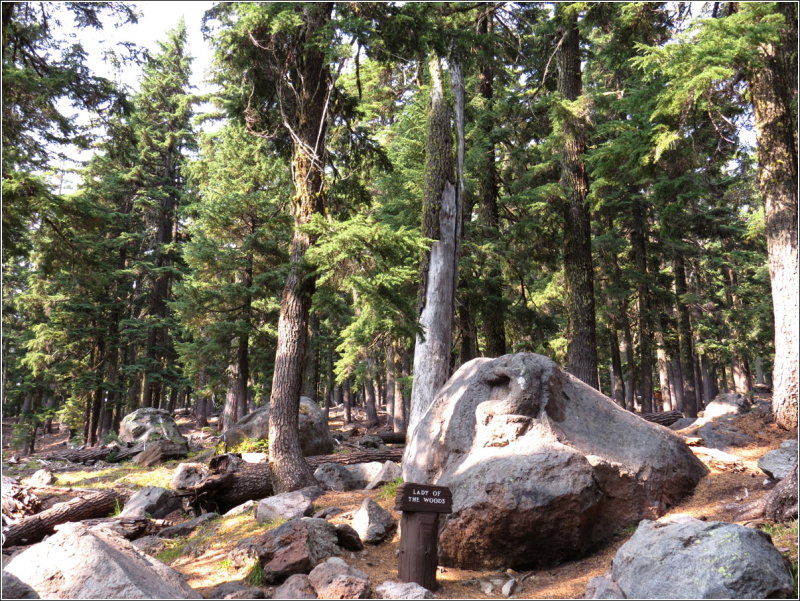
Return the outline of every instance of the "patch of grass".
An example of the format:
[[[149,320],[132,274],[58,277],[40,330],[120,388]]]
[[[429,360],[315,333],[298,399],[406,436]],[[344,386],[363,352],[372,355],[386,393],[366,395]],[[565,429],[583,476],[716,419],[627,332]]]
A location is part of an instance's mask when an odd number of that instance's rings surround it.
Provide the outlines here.
[[[228,558],[223,558],[219,563],[220,568],[226,571],[233,571],[234,569],[233,565],[230,559]]]
[[[166,547],[155,555],[156,559],[168,565],[180,557],[184,555],[189,540],[185,538],[179,538],[166,541]]]
[[[245,580],[250,586],[258,587],[262,587],[266,584],[263,571],[259,561],[255,560],[248,570]]]
[[[763,531],[770,535],[774,544],[789,562],[793,578],[795,597],[797,597],[798,589],[798,519],[780,524],[765,524],[758,527]]]
[[[268,439],[246,438],[236,445],[228,448],[228,452],[235,453],[268,453],[269,449],[269,444]]]
[[[88,470],[59,473],[59,484],[63,486],[69,486],[81,488],[96,488],[100,489],[111,488],[123,484],[132,485],[138,487],[155,486],[168,488],[173,474],[173,468],[168,464],[163,464],[155,468],[151,468],[140,466],[131,462],[127,462],[116,466],[99,470]]]
[[[391,500],[395,498],[397,494],[398,487],[404,483],[402,477],[399,477],[394,480],[382,486],[377,496],[381,500]]]

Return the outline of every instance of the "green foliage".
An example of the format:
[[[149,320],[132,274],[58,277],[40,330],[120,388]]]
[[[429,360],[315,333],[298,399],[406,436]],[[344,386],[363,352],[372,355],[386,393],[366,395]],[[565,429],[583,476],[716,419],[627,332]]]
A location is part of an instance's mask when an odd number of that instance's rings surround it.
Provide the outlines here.
[[[394,480],[381,486],[380,490],[378,494],[378,498],[382,500],[392,500],[396,498],[398,487],[404,483],[402,477],[399,477]]]
[[[264,575],[263,568],[258,560],[255,560],[248,570],[244,580],[248,585],[256,587],[262,587],[266,585],[266,581]]]

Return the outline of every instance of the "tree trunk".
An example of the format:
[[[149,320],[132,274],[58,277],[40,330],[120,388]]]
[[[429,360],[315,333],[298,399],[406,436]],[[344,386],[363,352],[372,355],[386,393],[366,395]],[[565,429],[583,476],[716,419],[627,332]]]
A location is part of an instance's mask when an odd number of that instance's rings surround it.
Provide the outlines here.
[[[344,423],[348,424],[352,423],[352,390],[350,380],[347,378],[343,384],[343,393],[344,415]]]
[[[410,432],[433,401],[437,392],[449,377],[457,261],[458,197],[453,172],[452,142],[449,107],[443,91],[439,57],[433,57],[430,62],[432,83],[427,129],[427,142],[425,172],[425,193],[423,219],[424,235],[433,241],[430,251],[424,258],[421,268],[419,323],[422,333],[416,336],[414,360],[414,376],[408,421],[408,427]]]
[[[641,395],[643,412],[653,411],[652,402],[653,395],[651,338],[652,334],[652,321],[650,311],[650,301],[651,287],[647,274],[647,232],[645,208],[640,199],[634,196],[631,206],[632,230],[631,235],[634,263],[639,274],[637,286],[638,309],[639,349],[639,391]]]
[[[765,203],[765,216],[769,267],[775,324],[775,362],[773,372],[773,393],[772,406],[777,425],[787,429],[797,429],[798,395],[798,371],[800,363],[800,340],[798,321],[798,291],[800,284],[798,269],[797,123],[796,116],[797,96],[797,3],[776,3],[776,9],[787,20],[779,44],[764,44],[759,47],[765,64],[751,71],[747,77],[754,110],[759,164],[758,176],[760,193]]]
[[[316,38],[324,32],[329,23],[333,7],[332,2],[308,5],[303,14],[303,33],[305,37],[301,56],[296,59],[297,80],[293,91],[294,135],[292,166],[295,194],[293,199],[294,229],[291,247],[289,272],[281,299],[274,371],[270,401],[269,432],[269,462],[273,472],[275,489],[279,492],[295,490],[316,483],[311,471],[303,460],[299,442],[298,415],[309,323],[309,311],[316,282],[305,264],[305,255],[312,242],[311,236],[302,229],[314,215],[323,213],[325,201],[325,149],[327,137],[327,112],[331,80],[326,50]]]
[[[611,377],[612,397],[617,404],[624,408],[625,406],[625,396],[624,377],[622,371],[622,363],[620,353],[619,340],[616,329],[611,325],[609,329],[611,364]]]
[[[685,303],[685,297],[687,293],[685,266],[682,254],[677,252],[674,261],[676,304],[678,316],[678,325],[681,371],[683,382],[683,405],[680,410],[689,417],[697,417],[697,406],[694,371],[695,367],[695,361],[692,345],[693,341],[689,310]]]
[[[365,409],[367,417],[367,421],[366,426],[368,429],[377,427],[380,423],[378,417],[376,406],[376,401],[375,386],[372,379],[366,379],[364,383],[365,399]]]
[[[586,149],[584,120],[571,114],[564,117],[560,185],[564,195],[562,214],[564,230],[564,254],[565,302],[567,313],[567,370],[580,379],[594,388],[598,388],[598,366],[596,342],[596,326],[591,239],[590,213],[586,200],[588,192],[588,177],[583,158]],[[561,37],[556,55],[558,70],[558,90],[564,100],[574,102],[582,96],[580,44],[575,11],[565,12],[563,4],[556,4],[556,17]]]
[[[392,359],[394,374],[394,379],[395,391],[394,395],[395,399],[394,412],[392,416],[392,429],[394,433],[406,433],[406,404],[401,377],[404,375],[403,370],[403,364],[398,346],[392,345]]]

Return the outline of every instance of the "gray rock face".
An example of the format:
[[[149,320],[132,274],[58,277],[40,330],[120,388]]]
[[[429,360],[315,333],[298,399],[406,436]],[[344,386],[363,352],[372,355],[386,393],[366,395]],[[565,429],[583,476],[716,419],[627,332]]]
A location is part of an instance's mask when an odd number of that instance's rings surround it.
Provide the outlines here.
[[[153,408],[141,408],[125,416],[120,423],[119,438],[122,442],[145,443],[152,441],[163,440],[170,441],[184,448],[183,454],[188,453],[188,441],[179,431],[173,418],[167,410]]]
[[[330,434],[324,413],[317,403],[307,397],[301,397],[298,416],[299,422],[299,436],[301,449],[304,456],[328,454],[332,452],[334,447],[333,439]],[[264,405],[240,420],[224,434],[224,440],[230,446],[234,446],[246,438],[265,439],[268,435],[269,405]]]
[[[440,517],[440,564],[472,569],[495,568],[527,568],[581,556],[595,542],[644,517],[656,517],[692,490],[707,470],[676,434],[619,408],[611,400],[560,369],[554,362],[540,355],[523,353],[494,359],[479,358],[463,365],[442,389],[409,438],[403,461],[404,481],[448,486],[453,494],[453,513]]]
[[[161,538],[171,538],[187,536],[191,534],[195,529],[219,517],[219,514],[211,512],[212,513],[205,513],[188,521],[164,528],[158,533]]]
[[[175,470],[170,484],[173,489],[189,489],[203,481],[209,475],[209,468],[205,464],[193,462],[191,463],[180,463]]]
[[[758,460],[758,467],[771,478],[781,480],[788,475],[795,464],[798,456],[798,444],[796,440],[787,440],[783,442],[779,448],[767,453]]]
[[[719,395],[705,407],[703,414],[706,419],[713,419],[727,415],[738,415],[746,413],[750,410],[750,403],[744,395],[737,393],[724,393]]]
[[[738,430],[728,417],[723,416],[707,423],[695,431],[694,435],[702,438],[705,446],[722,450],[732,449],[730,448],[745,446],[754,441],[753,438]]]
[[[294,574],[287,579],[283,584],[276,588],[272,598],[276,599],[317,599],[316,592],[311,584],[307,575],[303,574]]]
[[[269,583],[280,583],[292,574],[306,573],[322,561],[340,552],[337,542],[337,535],[334,526],[322,519],[312,518],[302,518],[291,520],[263,534],[247,538],[239,542],[229,555],[236,567],[243,567],[256,558],[262,567],[265,581]]]
[[[45,468],[42,468],[33,473],[26,481],[27,486],[47,486],[56,483],[56,476],[49,470]]]
[[[84,599],[201,599],[183,580],[180,574],[155,559],[144,554],[122,537],[106,530],[98,529],[90,530],[80,522],[60,525],[55,534],[15,556],[3,570],[34,591],[40,598]]]
[[[340,558],[332,557],[313,569],[308,575],[309,581],[314,588],[319,598],[328,599],[363,599],[370,598],[370,584],[369,577],[363,572],[350,566]]]
[[[214,599],[265,599],[264,592],[255,587],[248,587],[239,582],[226,582],[215,587],[209,594],[209,598]]]
[[[182,507],[181,502],[174,492],[164,488],[158,487],[145,487],[133,495],[125,504],[119,517],[141,518],[148,516],[156,519],[160,519],[172,512]]]
[[[314,477],[326,488],[340,492],[354,490],[361,488],[362,481],[356,478],[353,474],[346,466],[335,463],[323,463],[314,471]]]
[[[352,526],[363,542],[371,544],[378,544],[394,532],[396,526],[396,522],[388,512],[371,499],[364,499],[362,504],[353,517]]]
[[[364,548],[363,543],[358,533],[354,528],[346,524],[337,524],[335,527],[337,535],[338,544],[344,549],[351,551],[360,551]]]
[[[256,522],[267,523],[280,519],[286,520],[308,516],[312,511],[313,501],[325,492],[316,485],[299,490],[280,494],[260,500],[257,505],[255,511]]]
[[[600,596],[620,590],[622,598],[643,599],[663,598],[684,599],[747,598],[757,599],[774,598],[791,598],[793,594],[792,576],[781,554],[772,544],[769,536],[759,530],[721,522],[706,522],[683,515],[662,522],[642,521],[632,538],[621,547],[614,558],[611,571],[606,576],[611,582],[595,583],[591,592],[597,596],[586,598],[609,598]]]
[[[365,487],[367,490],[371,490],[393,481],[402,476],[402,471],[400,467],[397,463],[390,461],[386,461],[383,465],[380,470]]]
[[[431,591],[416,583],[407,583],[387,581],[378,586],[375,590],[381,599],[433,599],[434,595]]]

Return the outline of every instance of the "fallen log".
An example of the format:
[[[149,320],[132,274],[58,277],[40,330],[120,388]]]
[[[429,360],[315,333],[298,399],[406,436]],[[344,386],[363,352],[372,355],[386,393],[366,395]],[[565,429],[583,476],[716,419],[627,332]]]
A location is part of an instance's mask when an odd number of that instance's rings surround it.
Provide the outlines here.
[[[100,461],[113,462],[119,462],[134,456],[142,452],[145,447],[141,444],[130,447],[120,447],[115,445],[78,449],[70,449],[63,451],[48,454],[43,458],[49,460],[65,460],[74,463],[83,463]]]
[[[98,490],[84,493],[66,502],[57,504],[51,508],[40,513],[26,517],[7,527],[3,533],[2,547],[8,547],[19,545],[36,543],[46,536],[53,533],[56,526],[63,523],[79,521],[92,518],[105,517],[115,509],[115,505],[120,497],[114,490]]]
[[[4,476],[2,478],[2,510],[3,524],[14,522],[29,515],[35,514],[39,509],[41,505],[41,499],[33,492],[29,486],[23,485],[15,479]]]
[[[645,420],[665,426],[669,426],[685,416],[679,411],[674,410],[664,412],[646,413],[639,415]]]
[[[99,518],[82,520],[82,523],[90,526],[97,526],[101,525],[119,534],[129,540],[134,540],[149,535],[154,535],[164,528],[173,524],[168,521],[159,519],[139,518],[131,518],[114,517],[110,518]]]
[[[402,432],[394,433],[396,432],[385,432],[376,434],[379,438],[380,437],[385,444],[405,444],[406,438],[406,434]]]
[[[306,461],[312,469],[315,469],[324,463],[338,463],[348,465],[360,463],[366,463],[376,461],[381,462],[390,461],[399,462],[403,454],[403,449],[378,449],[376,450],[355,451],[350,453],[343,453],[327,455],[310,456],[305,458]]]

